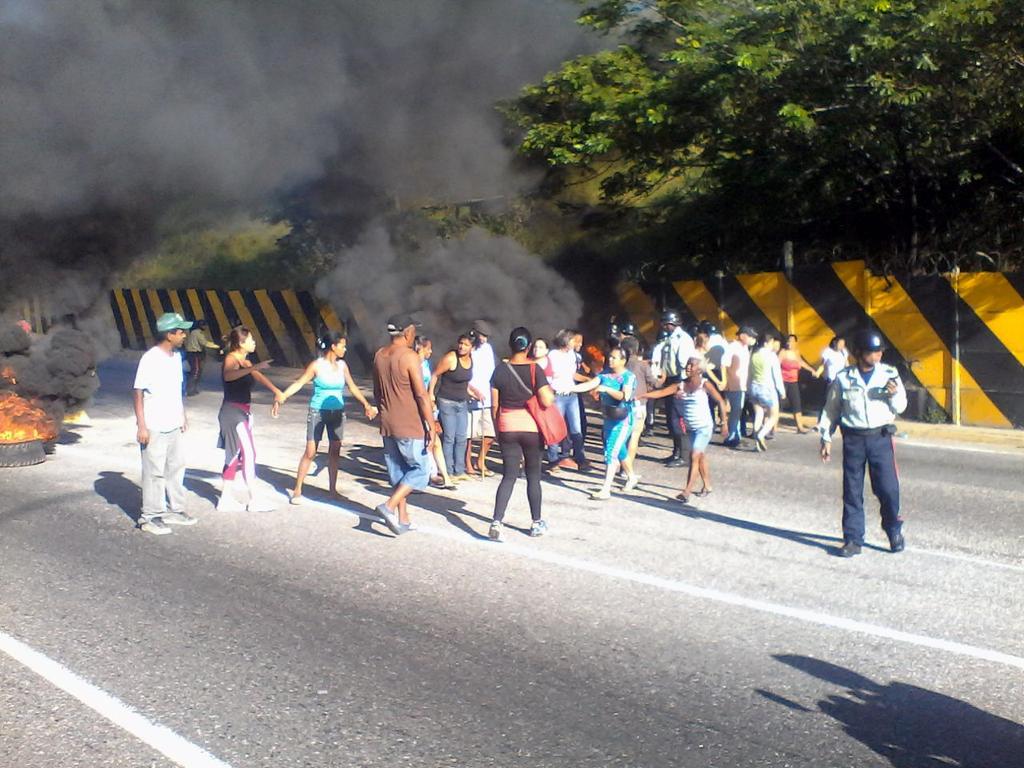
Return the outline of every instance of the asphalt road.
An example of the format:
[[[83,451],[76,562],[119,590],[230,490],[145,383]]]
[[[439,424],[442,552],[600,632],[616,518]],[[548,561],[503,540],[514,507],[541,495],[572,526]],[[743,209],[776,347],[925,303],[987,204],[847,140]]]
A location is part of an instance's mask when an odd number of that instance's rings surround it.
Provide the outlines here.
[[[210,390],[190,400],[190,510],[201,523],[160,538],[135,531],[139,470],[129,398],[133,360],[124,358],[106,363],[90,426],[76,429],[43,466],[0,471],[0,682],[0,765],[5,766],[388,766],[1023,766],[1024,758],[1024,620],[1020,600],[1024,566],[1022,456],[915,446],[899,447],[908,551],[888,554],[873,499],[869,506],[869,548],[852,560],[837,559],[840,468],[817,461],[815,438],[780,432],[767,454],[712,449],[715,493],[686,507],[673,500],[684,473],[644,460],[638,492],[602,503],[588,500],[597,475],[544,483],[550,536],[530,540],[522,483],[513,498],[505,544],[485,541],[497,478],[413,497],[412,517],[421,530],[396,539],[380,524],[363,518],[385,495],[376,432],[351,412],[344,465],[345,504],[326,502],[326,468],[309,481],[310,504],[259,514],[213,512],[221,457],[215,447],[218,395]],[[265,392],[257,409],[260,476],[279,490],[289,483],[301,450],[306,414],[297,397],[272,421]],[[95,711],[100,690],[197,750],[193,756],[128,730],[116,717]],[[50,682],[10,648],[15,639],[58,664]],[[58,685],[73,673],[96,687],[79,700]],[[666,455],[666,439],[654,439],[641,450],[649,458]]]

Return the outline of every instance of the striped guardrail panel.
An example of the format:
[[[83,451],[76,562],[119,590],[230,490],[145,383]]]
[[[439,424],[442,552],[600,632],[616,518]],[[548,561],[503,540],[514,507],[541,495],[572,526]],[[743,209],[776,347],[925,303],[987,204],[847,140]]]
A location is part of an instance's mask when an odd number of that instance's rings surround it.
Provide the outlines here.
[[[960,379],[960,416],[963,423],[1007,427],[1014,423],[1010,415],[1003,412],[993,400],[987,387],[977,379],[978,368],[964,354],[965,346],[970,344],[969,325],[962,325],[959,363],[952,353],[955,348],[954,317],[954,294],[947,280],[941,277],[915,277],[875,276],[865,270],[862,261],[833,264],[833,269],[864,308],[876,327],[884,331],[892,347],[899,352],[908,366],[942,409],[949,413],[953,409],[952,395],[955,375]]]
[[[733,335],[740,324],[799,335],[803,353],[813,365],[832,336],[848,336],[869,325],[880,331],[889,350],[885,359],[899,367],[908,381],[918,387],[924,399],[922,408],[951,411],[955,380],[959,380],[960,416],[963,423],[996,426],[1024,426],[1024,295],[1024,274],[977,273],[937,276],[874,276],[858,260],[796,270],[789,279],[781,271],[675,282],[673,286],[689,313],[702,319],[716,319],[727,335]]]
[[[921,313],[950,351],[954,349],[959,338],[959,364],[961,371],[961,399],[962,417],[966,421],[1004,426],[1024,423],[1024,367],[968,303],[960,295],[953,284],[960,279],[955,276],[900,277],[901,283]]]
[[[340,331],[344,326],[334,309],[325,303],[317,302],[309,292],[296,290],[165,289],[124,288],[111,290],[110,305],[124,348],[145,349],[153,344],[156,319],[165,312],[177,312],[190,319],[206,319],[210,336],[215,342],[226,337],[236,321],[250,328],[256,341],[258,356],[262,359],[273,359],[280,365],[302,367],[317,354],[316,333],[321,326]]]

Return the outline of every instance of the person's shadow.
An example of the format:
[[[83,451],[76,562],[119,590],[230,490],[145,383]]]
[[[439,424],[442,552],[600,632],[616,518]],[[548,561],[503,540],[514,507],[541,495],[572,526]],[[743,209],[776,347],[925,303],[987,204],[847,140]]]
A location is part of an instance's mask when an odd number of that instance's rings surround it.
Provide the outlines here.
[[[695,519],[699,519],[789,541],[821,550],[830,555],[836,556],[840,554],[843,540],[835,536],[783,528],[753,521],[700,509],[694,506],[701,499],[695,493],[686,504],[676,498],[648,491],[646,495],[630,494],[623,494],[623,496],[672,513]],[[888,548],[866,543],[863,548],[888,553]]]
[[[94,482],[94,491],[110,505],[119,507],[122,512],[137,526],[141,514],[142,496],[141,487],[132,481],[126,478],[122,472],[106,471],[101,471],[98,478]]]
[[[938,768],[951,765],[975,768],[1008,768],[1021,765],[1024,760],[1024,728],[1021,724],[989,713],[956,698],[901,682],[878,683],[849,669],[810,657],[795,655],[776,655],[778,661],[843,689],[816,702],[817,709],[840,723],[846,733],[864,744],[898,768]],[[761,696],[796,711],[813,712],[811,708],[769,691],[756,690]]]
[[[102,471],[94,482],[94,491],[110,505],[118,507],[136,526],[140,519],[142,503],[142,494],[140,485],[125,477],[122,472]],[[219,494],[215,486],[197,476],[217,477],[216,473],[190,469],[186,473],[184,481],[185,488],[215,507]]]

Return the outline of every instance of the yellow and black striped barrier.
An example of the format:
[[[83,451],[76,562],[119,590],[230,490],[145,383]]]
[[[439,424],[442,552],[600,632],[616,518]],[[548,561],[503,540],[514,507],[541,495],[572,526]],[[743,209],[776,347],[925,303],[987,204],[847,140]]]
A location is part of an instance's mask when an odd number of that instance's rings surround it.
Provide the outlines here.
[[[227,336],[233,326],[240,323],[250,328],[256,341],[258,355],[262,360],[271,358],[281,365],[303,367],[317,355],[316,334],[321,327],[341,331],[343,324],[331,306],[318,301],[307,291],[289,290],[155,289],[125,288],[113,290],[109,301],[124,348],[145,349],[154,343],[156,319],[165,312],[177,312],[189,319],[206,319],[211,340],[218,341]]]
[[[873,276],[861,260],[795,270],[790,278],[781,272],[717,276],[704,280],[677,281],[672,285],[690,319],[714,320],[728,337],[741,325],[799,336],[802,353],[813,365],[832,336],[849,336],[858,329],[870,326],[881,332],[889,350],[886,359],[904,371],[908,380],[919,387],[927,399],[924,409],[939,410],[957,423],[1006,427],[1024,427],[1024,274],[966,273],[931,276]],[[619,289],[620,300],[631,313],[641,310],[653,316],[653,302],[645,306],[627,286]]]

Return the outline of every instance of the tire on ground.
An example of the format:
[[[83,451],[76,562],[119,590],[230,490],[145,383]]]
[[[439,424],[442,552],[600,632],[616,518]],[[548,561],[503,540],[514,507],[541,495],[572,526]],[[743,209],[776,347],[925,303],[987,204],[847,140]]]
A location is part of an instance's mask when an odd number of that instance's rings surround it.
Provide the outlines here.
[[[0,443],[0,468],[9,468],[35,465],[45,461],[45,454],[42,441],[38,440],[16,443]]]

